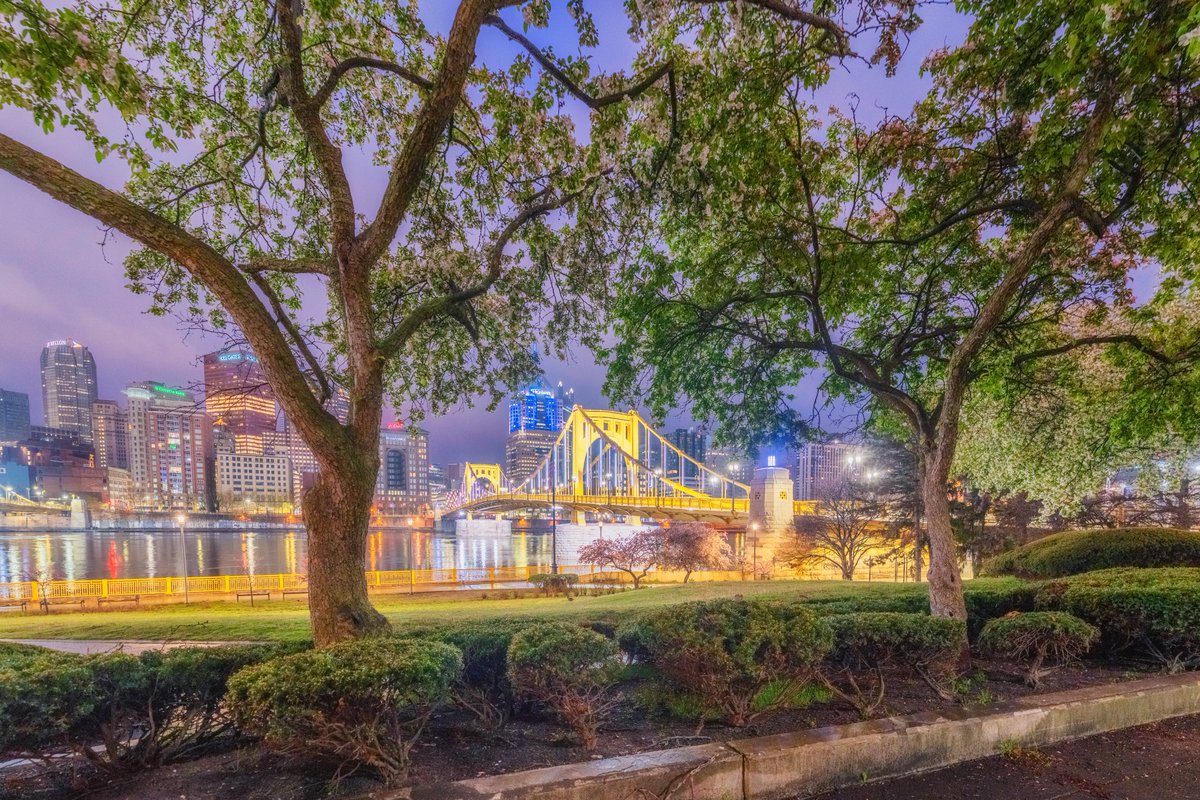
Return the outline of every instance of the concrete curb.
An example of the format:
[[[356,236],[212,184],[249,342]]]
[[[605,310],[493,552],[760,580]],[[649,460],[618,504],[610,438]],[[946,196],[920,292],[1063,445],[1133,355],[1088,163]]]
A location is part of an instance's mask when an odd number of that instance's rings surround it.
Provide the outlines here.
[[[383,795],[394,800],[514,800],[531,797],[540,800],[786,800],[870,780],[895,777],[994,755],[1002,743],[1036,746],[1159,721],[1174,717],[1200,713],[1200,673],[1186,673],[1024,698],[999,711],[926,713],[776,735],[651,752],[436,785],[418,786]]]

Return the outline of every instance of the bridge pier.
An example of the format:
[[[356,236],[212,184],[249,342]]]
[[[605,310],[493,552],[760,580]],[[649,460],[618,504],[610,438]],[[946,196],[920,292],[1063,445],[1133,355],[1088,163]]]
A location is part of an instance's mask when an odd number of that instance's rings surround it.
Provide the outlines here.
[[[757,562],[768,565],[772,562],[776,552],[793,530],[794,522],[793,483],[788,469],[776,467],[757,467],[751,483],[749,510],[750,526],[748,532],[748,543],[757,556]],[[754,573],[759,574],[756,564]]]

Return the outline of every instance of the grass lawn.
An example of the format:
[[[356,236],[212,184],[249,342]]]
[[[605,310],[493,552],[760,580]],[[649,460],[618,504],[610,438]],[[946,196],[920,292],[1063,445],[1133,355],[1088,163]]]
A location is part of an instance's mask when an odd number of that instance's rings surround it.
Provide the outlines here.
[[[676,603],[736,595],[829,598],[925,593],[925,585],[834,581],[773,581],[765,582],[719,582],[656,586],[599,597],[498,599],[447,595],[378,595],[372,600],[398,630],[410,625],[433,625],[484,620],[491,618],[617,618],[623,614]],[[259,602],[252,609],[247,603],[213,602],[154,606],[139,610],[16,615],[9,613],[0,617],[0,638],[25,639],[240,640],[295,640],[310,637],[307,605],[302,599]]]

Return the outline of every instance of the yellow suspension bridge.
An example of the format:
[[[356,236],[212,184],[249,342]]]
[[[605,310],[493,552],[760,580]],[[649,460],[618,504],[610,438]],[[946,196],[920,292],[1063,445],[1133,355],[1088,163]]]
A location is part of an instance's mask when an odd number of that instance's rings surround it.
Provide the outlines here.
[[[525,479],[510,486],[499,465],[465,463],[462,488],[448,499],[444,514],[496,514],[529,509],[561,509],[581,518],[586,512],[661,519],[702,520],[727,524],[748,519],[751,488],[690,457],[655,430],[634,411],[594,410],[575,406],[539,467]]]

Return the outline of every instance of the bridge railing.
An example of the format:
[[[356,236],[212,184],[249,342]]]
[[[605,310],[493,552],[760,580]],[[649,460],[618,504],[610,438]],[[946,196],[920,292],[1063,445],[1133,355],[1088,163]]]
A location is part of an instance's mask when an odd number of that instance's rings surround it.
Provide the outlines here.
[[[750,501],[746,498],[725,498],[715,497],[707,498],[683,496],[646,496],[611,494],[574,494],[559,492],[553,495],[546,493],[498,492],[468,501],[462,506],[446,508],[446,513],[497,503],[534,503],[548,505],[552,503],[559,506],[579,505],[603,507],[623,507],[643,509],[659,508],[689,510],[727,510],[748,511]]]

